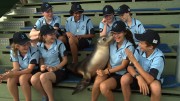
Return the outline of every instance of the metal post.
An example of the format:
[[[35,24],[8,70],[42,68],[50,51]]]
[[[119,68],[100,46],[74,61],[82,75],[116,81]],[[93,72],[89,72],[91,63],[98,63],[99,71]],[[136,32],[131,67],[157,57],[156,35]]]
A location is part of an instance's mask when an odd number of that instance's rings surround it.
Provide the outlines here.
[[[177,62],[176,75],[177,82],[180,83],[180,23],[179,25],[179,41],[177,51]]]

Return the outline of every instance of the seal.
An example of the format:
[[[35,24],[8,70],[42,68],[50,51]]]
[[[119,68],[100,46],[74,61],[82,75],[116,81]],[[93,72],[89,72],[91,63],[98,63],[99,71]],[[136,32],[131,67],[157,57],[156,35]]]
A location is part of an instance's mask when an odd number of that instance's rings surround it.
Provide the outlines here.
[[[74,91],[73,91],[72,95],[79,92],[83,90],[87,87],[89,86],[90,82],[92,77],[96,75],[96,70],[99,69],[104,69],[108,62],[109,58],[109,48],[110,44],[113,39],[113,37],[112,33],[109,33],[108,35],[104,37],[100,37],[97,41],[95,49],[92,53],[83,60],[81,62],[69,64],[66,68],[74,73],[79,74],[83,76],[83,78],[77,85]]]

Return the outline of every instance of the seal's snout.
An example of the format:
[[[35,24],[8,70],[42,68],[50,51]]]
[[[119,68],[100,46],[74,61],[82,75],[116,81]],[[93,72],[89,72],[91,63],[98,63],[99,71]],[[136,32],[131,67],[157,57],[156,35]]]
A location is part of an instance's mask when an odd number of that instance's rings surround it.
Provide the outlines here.
[[[111,32],[107,35],[112,36],[113,36],[113,33]]]

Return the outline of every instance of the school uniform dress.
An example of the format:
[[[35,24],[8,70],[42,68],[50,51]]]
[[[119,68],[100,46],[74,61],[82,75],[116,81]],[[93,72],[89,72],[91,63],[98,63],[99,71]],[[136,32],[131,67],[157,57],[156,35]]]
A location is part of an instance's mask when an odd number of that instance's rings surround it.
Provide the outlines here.
[[[92,22],[90,18],[82,14],[80,20],[76,22],[74,18],[74,16],[69,16],[71,17],[67,18],[65,26],[66,32],[71,32],[74,36],[79,35],[91,34],[95,34],[94,29]],[[79,42],[79,46],[85,46],[81,48],[85,48],[87,47],[91,44],[92,38],[87,38],[89,39],[80,39]],[[87,43],[86,44],[86,45],[83,44]]]
[[[134,18],[132,18],[132,25],[130,26],[129,27],[125,21],[125,23],[128,29],[132,32],[133,36],[133,38],[136,44],[140,43],[139,42],[135,37],[135,34],[143,34],[145,31],[145,29],[142,23],[138,20]]]
[[[153,76],[155,78],[153,79],[160,80],[162,72],[163,72],[165,61],[164,56],[162,51],[157,48],[156,48],[152,54],[147,58],[146,59],[146,55],[145,52],[142,52],[139,47],[135,50],[135,51],[134,55],[137,60],[143,68],[143,69]]]
[[[11,49],[10,52],[10,58],[11,62],[18,62],[20,67],[20,71],[21,70],[27,69],[29,64],[35,64],[36,65],[31,73],[34,74],[39,71],[39,65],[38,67],[39,61],[39,52],[37,48],[35,47],[29,47],[27,54],[23,57],[18,50],[17,55],[18,56],[15,56],[13,51]]]
[[[114,23],[115,22],[121,20],[119,19],[115,17],[114,16],[113,21],[111,25],[107,25],[107,29],[106,27],[107,31],[106,29],[106,34],[109,34],[112,28],[112,26]],[[99,27],[100,32],[102,32],[104,28],[104,23],[102,22],[100,22]]]
[[[126,39],[123,41],[123,43],[120,48],[117,49],[117,44],[116,42],[112,42],[110,45],[110,64],[112,68],[116,68],[117,66],[121,65],[123,60],[127,59],[127,55],[125,54],[125,50],[127,47],[130,51],[134,52],[134,48],[133,44]],[[122,69],[124,70],[121,70],[117,72],[114,73],[112,77],[116,79],[118,87],[117,88],[121,87],[120,86],[120,79],[122,75],[126,73],[126,69]]]
[[[62,56],[63,57],[67,55],[66,53],[66,49],[64,43],[62,43],[62,41],[56,39],[52,45],[51,45],[49,49],[47,49],[44,44],[44,43],[39,42],[37,45],[40,52],[40,58],[43,58],[44,62],[44,64],[48,66],[53,68],[54,67],[60,64],[62,60]],[[67,75],[66,76],[65,69],[63,68],[54,72],[56,76],[56,83],[57,83],[65,79]]]

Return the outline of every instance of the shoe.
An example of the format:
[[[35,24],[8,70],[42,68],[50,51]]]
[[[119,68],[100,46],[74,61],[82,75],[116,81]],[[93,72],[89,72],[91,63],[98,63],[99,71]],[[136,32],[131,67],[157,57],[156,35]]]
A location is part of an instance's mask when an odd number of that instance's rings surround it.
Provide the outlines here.
[[[48,101],[48,97],[46,96],[42,96],[42,101]]]

